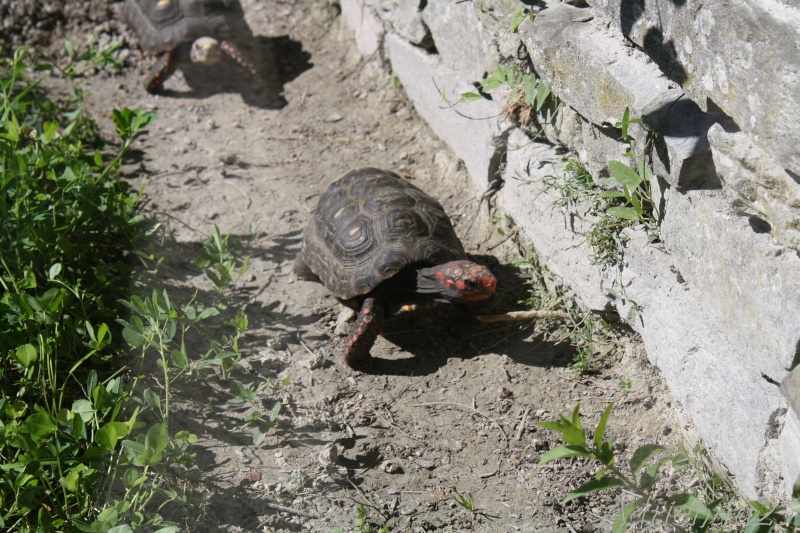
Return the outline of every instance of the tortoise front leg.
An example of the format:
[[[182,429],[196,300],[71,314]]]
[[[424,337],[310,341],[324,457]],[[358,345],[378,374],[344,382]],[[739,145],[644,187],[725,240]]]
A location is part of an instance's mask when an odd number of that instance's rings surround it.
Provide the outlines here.
[[[220,42],[220,48],[225,56],[230,60],[237,64],[247,71],[250,76],[255,77],[258,75],[255,67],[252,62],[250,62],[240,47],[231,41],[224,40]]]
[[[172,50],[165,53],[161,56],[155,65],[150,71],[146,79],[145,87],[147,92],[153,94],[160,93],[163,89],[163,83],[176,71],[177,56],[176,51]]]
[[[346,364],[352,368],[357,368],[364,365],[371,359],[370,350],[382,329],[384,320],[384,305],[381,299],[373,297],[366,297],[354,325],[353,332],[344,351]]]

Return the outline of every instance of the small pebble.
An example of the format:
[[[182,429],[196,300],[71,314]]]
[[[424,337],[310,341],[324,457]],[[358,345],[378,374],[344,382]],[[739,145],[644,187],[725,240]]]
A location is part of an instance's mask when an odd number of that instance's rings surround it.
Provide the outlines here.
[[[387,460],[382,463],[380,468],[385,472],[391,474],[400,473],[401,471],[400,467],[392,461]]]
[[[416,460],[416,464],[420,467],[428,470],[432,470],[436,468],[436,463],[430,460],[420,458]]]
[[[267,346],[271,349],[275,351],[280,351],[284,350],[288,347],[285,342],[279,338],[272,337],[267,342]]]
[[[341,114],[334,112],[325,119],[324,121],[330,123],[334,123],[343,120],[343,116]]]

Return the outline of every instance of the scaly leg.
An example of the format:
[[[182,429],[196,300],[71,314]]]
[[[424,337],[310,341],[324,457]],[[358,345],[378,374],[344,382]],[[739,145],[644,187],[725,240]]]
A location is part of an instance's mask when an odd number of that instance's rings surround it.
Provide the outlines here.
[[[380,298],[366,297],[355,322],[352,334],[345,349],[345,363],[352,368],[357,368],[364,365],[371,359],[370,350],[382,329],[384,320],[384,304]]]
[[[145,86],[147,93],[156,94],[162,91],[164,82],[176,71],[176,52],[173,50],[165,53],[161,56],[146,78]]]
[[[257,77],[257,72],[255,67],[252,62],[250,62],[240,47],[230,41],[224,40],[220,42],[220,48],[227,58],[239,65],[246,70],[249,75],[253,77]]]

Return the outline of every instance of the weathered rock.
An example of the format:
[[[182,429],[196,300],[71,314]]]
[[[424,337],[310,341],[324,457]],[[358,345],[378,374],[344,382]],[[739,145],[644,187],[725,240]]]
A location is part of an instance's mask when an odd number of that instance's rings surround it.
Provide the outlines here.
[[[800,54],[797,37],[800,32],[800,6],[795,2],[780,2],[773,0],[687,0],[681,3],[670,0],[655,0],[622,3],[618,0],[588,0],[591,5],[612,19],[615,26],[644,50],[670,78],[680,83],[694,101],[704,107],[711,101],[734,119],[738,126],[783,167],[796,176],[800,175],[800,153],[795,140],[800,137]]]
[[[583,164],[599,186],[603,185],[603,179],[609,177],[608,163],[612,160],[621,160],[629,145],[618,140],[620,135],[619,129],[613,128],[606,128],[597,126],[588,121],[568,105],[562,104],[550,121],[525,128],[531,136],[541,140],[546,140],[555,145],[561,145],[576,153]]]
[[[478,82],[487,74],[495,70],[500,58],[497,49],[490,36],[483,28],[478,19],[473,2],[454,2],[450,0],[429,0],[423,12],[423,19],[430,31],[437,50],[441,57],[443,64],[458,74],[458,78],[471,82]]]
[[[626,107],[630,108],[631,117],[642,116],[645,109],[654,110],[668,107],[682,96],[682,90],[661,74],[656,66],[641,52],[624,46],[621,34],[606,28],[587,15],[587,10],[563,4],[552,5],[540,12],[532,23],[527,22],[520,25],[520,33],[538,73],[555,94],[588,120],[597,125],[613,125],[621,120]]]
[[[421,46],[426,46],[430,40],[430,35],[422,20],[421,6],[424,2],[416,2],[405,0],[363,0],[366,5],[373,8],[378,16],[383,20],[390,23],[394,32],[411,43]]]
[[[521,45],[521,40],[518,33],[512,33],[510,29],[514,16],[524,10],[530,8],[521,0],[473,0],[478,19],[483,27],[496,45],[501,56],[505,58],[516,58]]]
[[[677,401],[681,403],[696,425],[699,434],[707,446],[734,475],[741,490],[750,498],[761,497],[759,490],[763,476],[759,459],[767,433],[774,430],[774,416],[786,408],[786,404],[777,387],[762,376],[760,371],[746,363],[748,356],[744,347],[730,341],[727,332],[717,329],[705,313],[701,295],[694,294],[694,289],[681,282],[672,262],[673,256],[658,247],[649,244],[645,232],[629,232],[629,239],[625,247],[625,264],[617,290],[618,297],[617,306],[621,314],[642,337],[650,360],[663,372]],[[800,440],[793,440],[794,449],[800,449]]]
[[[444,65],[439,55],[428,54],[391,33],[385,37],[393,70],[401,81],[405,90],[418,112],[428,123],[433,131],[448,144],[455,154],[464,161],[466,167],[478,189],[485,190],[497,173],[505,147],[506,129],[498,124],[499,107],[497,103],[487,100],[482,100],[458,105],[456,110],[442,101],[441,90],[449,97],[457,99],[461,93],[475,89],[472,85],[460,78],[458,74]]]
[[[569,288],[575,291],[575,296],[584,308],[599,311],[609,311],[610,301],[603,288],[604,274],[602,268],[591,264],[588,246],[582,234],[588,230],[591,221],[584,218],[572,215],[554,204],[555,193],[546,191],[542,180],[549,175],[565,172],[562,158],[552,146],[533,142],[518,129],[509,136],[507,161],[504,176],[504,186],[498,193],[498,204],[504,212],[511,215],[526,241],[533,244],[539,256],[553,273],[560,277]]]
[[[743,211],[747,211],[766,220],[771,228],[771,233],[777,241],[796,250],[800,250],[800,184],[795,181],[762,150],[755,145],[745,133],[728,133],[718,124],[709,129],[709,140],[713,149],[713,156],[718,174],[725,186],[737,196],[736,209]]]
[[[363,55],[368,56],[376,52],[379,48],[382,42],[384,31],[382,22],[375,14],[372,10],[364,5],[361,0],[341,0],[342,17],[354,33],[358,51]]]
[[[674,191],[669,196],[661,232],[675,266],[695,295],[705,314],[742,351],[743,362],[777,382],[783,379],[789,369],[795,365],[800,345],[800,257],[795,253],[785,253],[785,248],[775,245],[769,235],[754,232],[747,218],[732,213],[728,201],[720,191],[692,191],[682,194]]]
[[[532,23],[524,23],[519,27],[522,38],[528,49],[537,72],[559,98],[596,126],[609,128],[620,122],[627,107],[631,118],[641,117],[644,125],[659,132],[656,148],[656,172],[677,187],[690,187],[714,177],[713,165],[706,134],[713,121],[690,101],[681,101],[683,91],[663,75],[642,52],[625,46],[623,36],[590,17],[590,10],[577,8],[564,4],[555,4],[540,12]],[[642,129],[631,128],[641,147],[647,134]]]
[[[800,420],[797,412],[790,409],[787,413],[784,427],[779,439],[780,447],[784,468],[783,475],[788,489],[795,483],[800,483]]]
[[[795,414],[800,415],[800,366],[798,366],[790,373],[785,377],[781,383],[781,389],[791,409],[794,410]]]

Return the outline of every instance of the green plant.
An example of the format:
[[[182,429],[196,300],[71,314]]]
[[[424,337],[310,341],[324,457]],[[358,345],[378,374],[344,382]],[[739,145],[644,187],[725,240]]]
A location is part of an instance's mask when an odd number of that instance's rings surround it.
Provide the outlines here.
[[[398,89],[402,87],[402,84],[399,79],[396,73],[397,72],[392,71],[390,74],[390,78],[389,82],[387,86],[387,89]]]
[[[618,386],[620,391],[623,395],[627,395],[632,389],[635,383],[635,381],[631,379],[620,379],[618,382]]]
[[[768,504],[756,501],[749,502],[754,512],[744,528],[743,533],[770,533],[777,532],[796,533],[800,528],[800,477],[794,485],[792,495],[792,500],[789,506]]]
[[[376,529],[368,522],[368,511],[364,506],[359,504],[357,507],[357,516],[354,523],[357,533],[389,533],[390,530],[388,525],[384,525],[378,529]],[[337,527],[331,533],[343,533],[344,531],[342,527]]]
[[[615,124],[621,131],[621,140],[629,144],[629,150],[624,154],[631,162],[631,166],[615,160],[609,161],[610,178],[605,182],[614,183],[620,186],[622,190],[601,191],[601,196],[608,198],[619,198],[625,200],[625,206],[614,205],[607,207],[606,213],[615,218],[637,222],[646,222],[652,219],[652,200],[650,192],[650,186],[653,175],[646,167],[645,160],[651,144],[649,139],[641,153],[637,152],[635,139],[629,135],[628,129],[631,124],[641,124],[641,119],[630,119],[629,114],[629,108],[626,107],[621,121]]]
[[[455,487],[450,487],[453,494],[453,498],[456,502],[461,507],[471,514],[475,514],[477,511],[475,504],[474,496],[470,493],[465,496],[460,493]]]
[[[613,445],[604,439],[605,429],[613,406],[613,402],[602,413],[592,440],[588,440],[580,418],[578,404],[568,416],[560,415],[560,420],[540,422],[541,427],[559,432],[566,445],[551,449],[540,458],[539,465],[561,458],[580,456],[600,463],[601,467],[594,475],[593,479],[569,494],[564,502],[598,491],[617,488],[622,488],[633,494],[635,499],[625,504],[615,517],[612,528],[613,533],[623,533],[635,520],[648,521],[658,521],[682,530],[680,519],[675,517],[676,512],[681,513],[694,532],[713,521],[713,503],[710,508],[690,493],[676,493],[660,501],[653,489],[658,472],[665,463],[670,462],[679,467],[686,463],[683,455],[663,458],[645,466],[652,458],[664,449],[661,445],[647,444],[635,450],[627,465],[630,473],[626,474],[618,467]],[[641,516],[634,519],[634,512],[642,510]]]
[[[22,47],[0,60],[0,181],[0,214],[5,226],[0,238],[0,280],[3,290],[0,300],[0,451],[4,460],[0,472],[0,528],[17,531],[87,530],[98,518],[97,504],[102,501],[110,457],[120,439],[127,437],[137,426],[138,409],[124,409],[131,398],[118,369],[119,348],[112,340],[117,331],[112,319],[121,308],[117,301],[132,283],[130,265],[124,256],[150,229],[139,211],[139,198],[118,177],[119,163],[136,138],[147,133],[145,128],[156,115],[127,109],[114,115],[122,144],[112,155],[102,151],[95,135],[96,123],[73,104],[81,99],[76,92],[64,104],[52,101],[38,89],[41,79],[29,80],[29,72],[52,70],[34,50]],[[81,61],[94,56],[80,52]]]
[[[214,223],[212,227],[212,234],[210,238],[203,242],[203,247],[195,262],[198,267],[204,268],[207,276],[214,284],[218,295],[222,294],[231,284],[241,279],[249,265],[250,255],[241,260],[239,247],[230,241],[230,234],[222,236]]]
[[[636,523],[662,523],[674,531],[699,533],[724,530],[741,530],[749,533],[797,531],[800,521],[800,478],[795,485],[792,502],[789,507],[750,502],[753,511],[745,527],[740,526],[744,522],[725,509],[730,500],[730,493],[714,475],[701,474],[708,468],[695,468],[697,480],[712,479],[711,484],[701,483],[695,491],[673,491],[657,490],[657,478],[664,465],[670,463],[676,471],[691,465],[701,456],[699,447],[691,454],[682,450],[675,455],[658,457],[665,447],[654,444],[646,444],[634,450],[626,468],[621,466],[611,443],[605,440],[605,432],[613,403],[602,412],[592,439],[588,439],[581,420],[577,404],[568,415],[560,415],[560,420],[539,422],[541,427],[558,432],[566,444],[549,450],[540,459],[539,464],[571,457],[586,457],[587,466],[596,462],[601,466],[591,480],[567,495],[563,503],[595,492],[613,489],[622,489],[634,497],[624,504],[615,516],[612,526],[613,533],[623,533]]]
[[[142,530],[169,533],[179,530],[160,515],[165,505],[191,503],[185,487],[194,456],[190,449],[197,437],[185,431],[170,431],[171,391],[177,379],[198,379],[227,388],[247,411],[246,424],[255,426],[254,440],[260,442],[282,409],[276,401],[268,413],[261,414],[254,394],[274,385],[268,379],[245,385],[232,377],[239,356],[238,341],[248,326],[247,316],[236,308],[190,302],[175,306],[166,292],[147,289],[131,267],[131,258],[153,259],[138,248],[159,227],[141,214],[139,196],[119,178],[122,158],[155,118],[154,114],[125,108],[112,113],[120,143],[114,147],[98,143],[96,123],[75,104],[81,100],[78,90],[64,102],[54,102],[38,90],[40,80],[29,80],[30,71],[51,71],[54,67],[28,48],[22,48],[0,61],[0,213],[5,225],[0,237],[0,442],[0,529],[19,532],[90,531],[100,533]],[[216,298],[247,266],[236,248],[215,227],[206,248],[207,274],[218,289]],[[93,55],[68,49],[68,58],[91,62]],[[68,65],[58,68],[73,81],[81,69]],[[128,342],[137,356],[131,362],[120,338]],[[156,377],[150,376],[150,355],[156,355]],[[146,299],[129,293],[135,289],[152,293]],[[198,355],[196,347],[204,339],[208,350]]]
[[[550,89],[532,72],[525,72],[516,64],[498,65],[495,70],[479,83],[480,91],[490,93],[505,84],[510,88],[512,98],[521,88],[525,105],[534,107],[535,111],[540,111],[551,94]],[[460,101],[467,102],[479,100],[485,98],[480,92],[470,91],[460,94]]]
[[[512,33],[517,33],[520,25],[527,19],[534,21],[534,14],[527,9],[522,10],[517,12],[513,15],[509,28]]]

